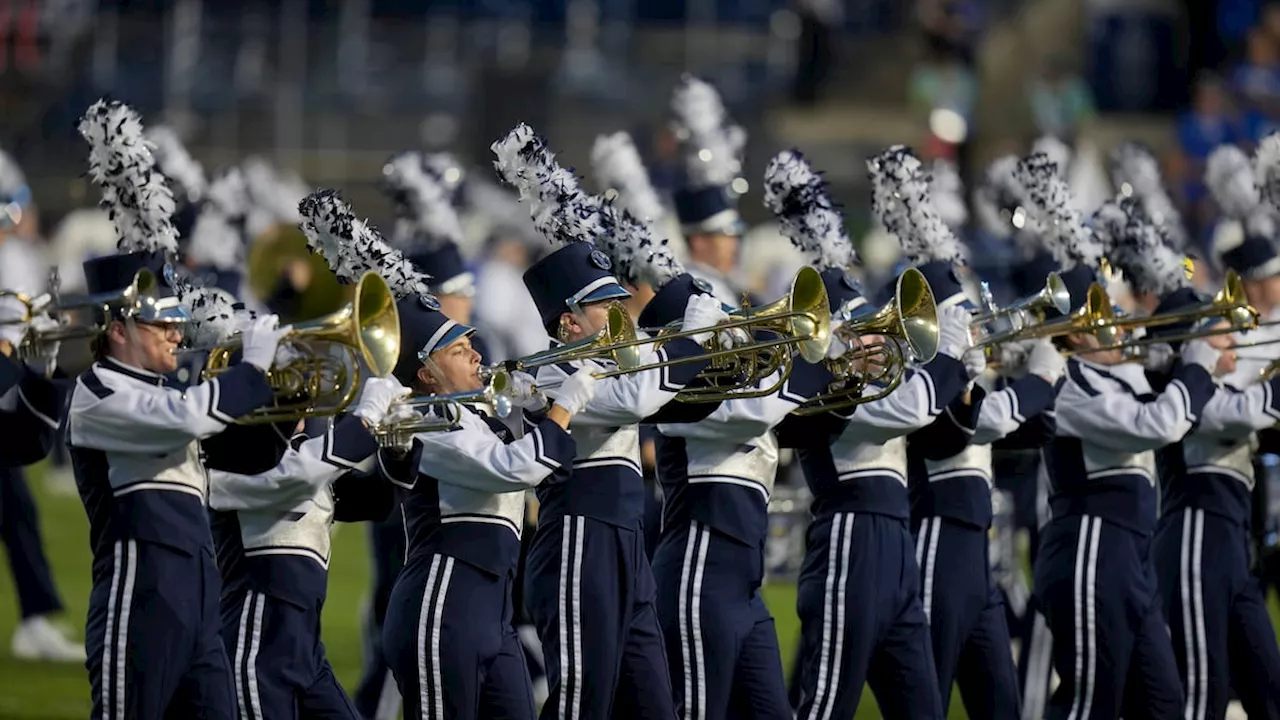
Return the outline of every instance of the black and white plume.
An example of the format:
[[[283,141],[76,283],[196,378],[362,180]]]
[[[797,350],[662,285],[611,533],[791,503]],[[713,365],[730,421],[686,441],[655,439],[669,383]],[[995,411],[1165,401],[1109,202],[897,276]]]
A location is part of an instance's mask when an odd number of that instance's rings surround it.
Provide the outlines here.
[[[176,131],[166,124],[146,129],[145,136],[146,140],[151,143],[159,170],[171,181],[177,184],[183,197],[189,202],[197,202],[204,197],[207,187],[207,181],[203,166],[192,157]]]
[[[561,167],[547,146],[545,140],[524,123],[520,123],[505,136],[491,145],[496,157],[494,165],[500,177],[517,191],[522,202],[527,204],[536,229],[552,243],[591,242],[606,235],[611,220],[602,211],[605,204],[603,199],[584,192],[572,170]]]
[[[447,152],[433,152],[424,154],[424,161],[428,171],[445,189],[456,202],[457,196],[467,178],[466,170],[456,156]]]
[[[463,229],[449,191],[430,169],[423,154],[417,151],[405,151],[395,155],[383,166],[382,187],[395,204],[398,225],[394,240],[401,249],[417,248],[432,250],[449,243],[457,243],[463,241]]]
[[[984,231],[994,236],[1003,238],[1012,236],[1028,255],[1033,255],[1042,249],[1037,226],[1023,207],[1025,190],[1015,178],[1015,173],[1019,160],[1017,156],[1011,154],[998,157],[987,166],[982,181],[974,195],[974,207],[977,220]]]
[[[244,330],[255,317],[255,313],[236,301],[231,294],[217,287],[205,286],[183,278],[176,283],[175,291],[179,300],[186,308],[192,317],[184,327],[184,342],[193,347],[203,347],[222,343]]]
[[[1058,176],[1066,180],[1074,155],[1072,147],[1060,139],[1050,135],[1045,135],[1038,138],[1032,143],[1031,154],[1041,153],[1047,156],[1056,165]]]
[[[672,252],[667,239],[656,237],[649,223],[642,221],[627,210],[613,203],[606,203],[601,212],[608,230],[597,239],[597,245],[613,260],[615,276],[633,287],[643,283],[658,291],[671,280],[685,272],[684,268]]]
[[[1146,146],[1138,143],[1128,142],[1117,146],[1111,153],[1111,176],[1116,190],[1126,197],[1133,197],[1137,202],[1136,209],[1144,213],[1150,221],[1164,232],[1167,238],[1176,248],[1185,249],[1189,241],[1179,212],[1164,187],[1159,163]]]
[[[930,179],[919,160],[904,146],[898,145],[885,150],[867,161],[868,172],[873,188],[872,204],[874,213],[886,230],[895,235],[905,256],[915,265],[938,261],[959,265],[967,264],[967,253],[965,248],[943,221],[933,203],[930,190]]]
[[[858,262],[857,254],[845,230],[842,215],[830,198],[826,182],[798,150],[782,151],[770,161],[764,176],[764,204],[777,218],[782,233],[798,248],[815,259],[815,265],[819,270],[836,269],[848,270]]]
[[[1262,198],[1260,190],[1256,182],[1253,164],[1244,151],[1233,145],[1220,145],[1208,157],[1205,170],[1205,182],[1222,212],[1231,219],[1243,221],[1256,213],[1261,206]]]
[[[1070,189],[1060,174],[1056,163],[1043,153],[1034,153],[1019,161],[1013,177],[1024,189],[1028,213],[1041,229],[1045,247],[1064,271],[1079,265],[1097,269],[1107,250],[1086,224],[1083,214],[1075,207]]]
[[[1273,131],[1260,142],[1255,153],[1255,178],[1263,199],[1273,211],[1280,210],[1280,132]]]
[[[175,200],[164,176],[156,169],[154,155],[143,134],[143,126],[137,114],[127,106],[115,101],[99,100],[93,104],[79,122],[78,130],[90,145],[89,175],[102,192],[101,205],[110,215],[118,233],[117,248],[123,252],[144,251],[163,252],[171,255],[177,252],[177,232],[171,220],[175,210]]]
[[[688,182],[693,187],[729,186],[739,177],[742,167],[742,156],[746,142],[746,131],[731,121],[719,93],[712,85],[696,77],[686,75],[673,91],[671,106],[677,133],[684,149]]]
[[[239,168],[231,167],[220,172],[208,186],[204,204],[192,230],[191,240],[186,249],[186,259],[195,266],[206,266],[224,270],[237,270],[242,267],[246,242],[245,233],[245,223],[252,206],[244,176]]]
[[[618,203],[636,217],[649,224],[657,226],[666,213],[657,193],[651,184],[648,172],[630,135],[625,132],[618,132],[611,135],[599,135],[594,142],[591,154],[592,167],[598,183],[602,188],[616,190]]]
[[[311,191],[300,179],[283,172],[262,157],[250,156],[243,161],[240,166],[251,199],[256,210],[270,216],[274,221],[287,224],[297,224],[301,219],[298,214],[300,201]]]
[[[929,171],[931,178],[930,189],[935,207],[943,221],[954,230],[959,230],[968,224],[969,214],[965,199],[965,187],[955,164],[946,159],[936,159],[931,164]]]
[[[1106,203],[1095,213],[1092,224],[1096,235],[1107,248],[1107,258],[1112,266],[1119,269],[1135,294],[1153,293],[1160,297],[1191,284],[1186,274],[1185,255],[1174,249],[1160,227],[1150,221],[1137,198],[1131,197],[1120,197]]]
[[[309,195],[300,202],[298,211],[302,218],[300,226],[307,238],[309,248],[324,258],[341,283],[355,283],[367,272],[375,272],[383,278],[398,299],[412,295],[427,295],[431,277],[419,271],[398,251],[388,245],[377,230],[356,216],[335,190],[320,190]]]

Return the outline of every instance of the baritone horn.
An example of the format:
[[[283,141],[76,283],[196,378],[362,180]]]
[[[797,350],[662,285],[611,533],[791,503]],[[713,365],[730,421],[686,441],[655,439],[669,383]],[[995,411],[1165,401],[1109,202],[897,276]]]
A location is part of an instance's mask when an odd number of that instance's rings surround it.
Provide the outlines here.
[[[410,397],[395,403],[390,407],[386,418],[373,429],[373,436],[381,448],[404,450],[410,446],[413,436],[420,433],[447,431],[459,427],[461,423],[461,405],[479,403],[491,405],[497,418],[507,418],[514,407],[511,396],[510,376],[505,370],[483,368],[482,373],[483,386],[477,390],[445,394],[435,394]],[[435,413],[430,415],[423,413],[428,409],[436,409]]]
[[[365,274],[356,286],[353,300],[335,312],[317,319],[293,325],[281,342],[299,351],[296,357],[271,368],[267,374],[274,396],[272,403],[237,420],[237,424],[254,425],[338,414],[354,400],[360,385],[362,364],[373,376],[385,376],[393,370],[399,356],[400,332],[395,300],[385,280],[371,272]],[[229,370],[231,355],[243,345],[238,336],[210,348],[203,376],[206,380]]]
[[[836,379],[830,388],[798,409],[793,414],[804,416],[845,409],[885,397],[900,384],[905,374],[908,354],[918,362],[927,363],[936,356],[940,335],[936,302],[927,280],[919,270],[910,267],[897,278],[894,297],[882,307],[872,312],[844,316],[832,333],[847,350],[836,358],[823,357],[824,364]],[[874,385],[882,385],[875,393],[867,395],[865,390]],[[863,341],[868,335],[882,338],[872,342]]]

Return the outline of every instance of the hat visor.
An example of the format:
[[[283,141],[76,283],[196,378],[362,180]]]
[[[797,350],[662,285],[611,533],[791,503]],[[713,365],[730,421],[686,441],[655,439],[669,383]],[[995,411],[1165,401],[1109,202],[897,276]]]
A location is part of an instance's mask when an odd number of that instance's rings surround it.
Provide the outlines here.
[[[435,338],[425,346],[419,349],[418,360],[424,362],[436,351],[447,347],[461,338],[470,336],[476,332],[475,328],[455,322],[439,338]]]
[[[435,295],[450,295],[471,298],[475,296],[475,284],[474,275],[469,271],[448,279],[435,287]]]
[[[620,285],[615,283],[609,283],[593,290],[578,301],[578,305],[585,305],[593,303],[616,299],[623,299],[631,297],[630,293]]]
[[[133,316],[136,321],[151,324],[182,324],[191,321],[191,315],[179,301],[177,297],[162,297],[149,302],[144,302],[139,305]]]

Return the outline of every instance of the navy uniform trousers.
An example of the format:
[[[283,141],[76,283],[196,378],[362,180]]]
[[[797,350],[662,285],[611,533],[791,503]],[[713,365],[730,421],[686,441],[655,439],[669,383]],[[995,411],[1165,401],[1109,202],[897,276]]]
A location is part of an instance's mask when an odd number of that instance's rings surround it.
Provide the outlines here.
[[[401,571],[390,599],[382,636],[384,653],[402,695],[405,720],[533,720],[536,716],[531,683],[521,644],[512,624],[513,610],[511,595],[514,572],[499,576],[447,555],[433,553],[416,556]]]
[[[569,515],[541,520],[527,559],[525,601],[543,645],[551,693],[540,714],[543,719],[590,720],[637,718],[669,720],[675,717],[667,659],[656,609],[656,591],[652,571],[645,553],[645,537],[640,523],[628,529],[583,516]]]
[[[222,638],[231,660],[234,675],[237,707],[241,720],[296,720],[300,718],[354,720],[360,716],[334,675],[320,638],[321,602],[309,608],[256,590],[249,590],[223,604]]]
[[[1234,687],[1249,718],[1280,718],[1280,653],[1268,613],[1261,581],[1249,571],[1251,537],[1248,528],[1203,510],[1189,508],[1163,518],[1154,540],[1154,553],[1163,596],[1163,605],[1186,694],[1186,718],[1201,720],[1223,718]]]
[[[398,574],[403,566],[406,552],[405,530],[399,504],[385,521],[368,523],[371,562],[373,570],[373,586],[368,608],[362,621],[364,664],[361,680],[353,697],[356,707],[366,720],[397,715],[389,707],[399,708],[399,702],[394,680],[386,663],[382,646],[382,631],[391,594]]]
[[[1035,589],[1053,639],[1054,664],[1061,681],[1051,699],[1046,717],[1050,720],[1069,718],[1073,720],[1104,719],[1183,718],[1184,701],[1173,649],[1163,614],[1149,539],[1093,515],[1059,517],[1042,529],[1042,544],[1035,567]]]
[[[95,559],[86,632],[87,667],[91,679],[94,720],[232,720],[236,717],[235,692],[228,658],[221,636],[220,600],[221,580],[211,548],[199,550],[196,555],[168,546],[129,539],[116,540],[111,553]]]
[[[658,613],[665,638],[677,711],[681,718],[715,720],[729,717],[791,720],[793,716],[785,687],[775,624],[759,592],[759,573],[751,571],[762,567],[762,549],[746,545],[694,520],[686,530],[665,536],[656,553],[653,569],[658,589]]]
[[[869,683],[884,718],[888,720],[940,720],[945,717],[938,689],[929,626],[921,604],[918,567],[915,560],[913,539],[905,520],[877,514],[844,512],[814,519],[807,532],[807,551],[799,579],[797,607],[801,623],[801,700],[797,714],[800,720],[823,720],[853,717],[861,698],[864,683]]]
[[[1018,678],[1010,649],[1011,643],[1003,597],[991,578],[987,532],[975,526],[940,517],[924,518],[916,532],[916,558],[921,570],[921,592],[924,611],[929,620],[938,682],[943,707],[949,707],[953,683],[958,686],[967,711],[971,717],[999,720],[1017,720],[1020,716]]]
[[[60,612],[63,607],[52,578],[52,573],[43,548],[37,508],[32,497],[24,472],[21,468],[0,468],[0,538],[5,546],[18,597],[22,619]]]

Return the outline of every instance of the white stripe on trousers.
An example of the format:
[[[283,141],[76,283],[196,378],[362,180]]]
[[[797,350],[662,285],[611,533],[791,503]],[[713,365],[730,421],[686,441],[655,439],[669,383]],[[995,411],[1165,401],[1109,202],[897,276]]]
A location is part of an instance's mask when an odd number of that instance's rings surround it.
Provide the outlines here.
[[[706,684],[701,625],[701,594],[704,569],[711,534],[696,521],[692,521],[687,541],[680,585],[680,596],[678,604],[678,621],[680,625],[681,647],[684,672],[684,700],[680,716],[686,720],[706,720]]]
[[[561,610],[558,629],[560,674],[559,683],[559,719],[564,720],[575,720],[580,714],[582,687],[581,575],[583,560],[583,536],[585,532],[585,516],[566,516],[563,522],[559,595]]]
[[[855,517],[853,513],[837,513],[833,518],[828,551],[828,567],[825,588],[822,633],[818,674],[814,696],[805,720],[829,720],[833,711],[842,662],[846,598],[852,535],[851,531]]]
[[[437,554],[433,556],[420,610],[417,638],[418,696],[420,717],[441,720],[445,717],[440,651],[442,620],[450,581],[454,564],[454,558]]]
[[[1027,667],[1023,692],[1023,705],[1022,720],[1043,720],[1046,705],[1052,667],[1052,654],[1053,640],[1043,614],[1037,611],[1033,611],[1032,627],[1027,656]]]
[[[942,525],[942,517],[931,517],[923,520],[916,543],[916,556],[917,564],[922,573],[922,602],[927,620],[931,623],[934,582],[936,571],[936,557]]]
[[[1096,610],[1096,577],[1098,549],[1102,519],[1086,515],[1082,517],[1075,561],[1074,609],[1075,659],[1075,693],[1068,720],[1084,720],[1090,717],[1095,688],[1097,639]]]
[[[1204,510],[1186,508],[1183,519],[1180,577],[1180,591],[1182,602],[1183,627],[1186,650],[1186,677],[1187,693],[1184,720],[1205,720],[1207,710],[1208,676],[1207,649],[1204,616],[1202,571]]]
[[[124,719],[126,715],[126,687],[127,665],[126,654],[133,595],[136,577],[137,553],[136,540],[117,540],[113,549],[113,572],[108,601],[106,624],[104,631],[102,666],[100,671],[102,712],[104,720]],[[114,686],[114,704],[112,691]]]
[[[257,675],[257,660],[261,641],[263,617],[266,597],[261,592],[249,591],[244,599],[238,632],[235,656],[235,680],[238,706],[243,720],[265,720],[262,708]]]

